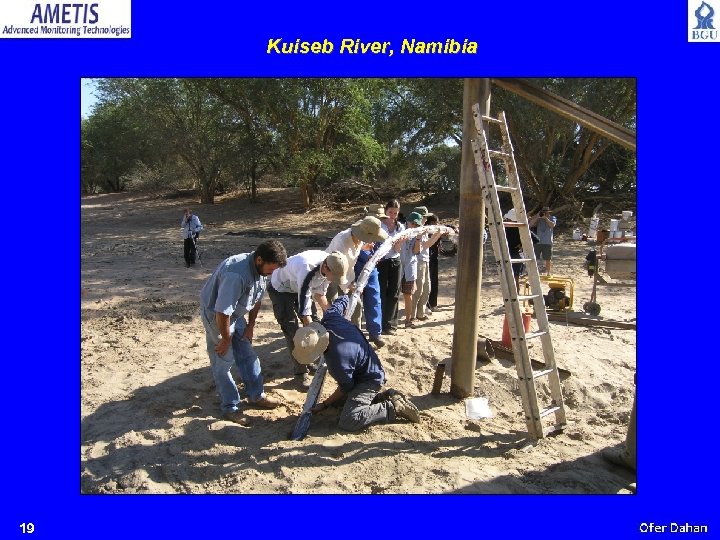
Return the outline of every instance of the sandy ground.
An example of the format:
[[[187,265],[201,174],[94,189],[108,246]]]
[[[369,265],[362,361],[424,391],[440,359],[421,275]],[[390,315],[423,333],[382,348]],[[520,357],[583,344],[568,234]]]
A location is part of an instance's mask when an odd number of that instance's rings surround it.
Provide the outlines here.
[[[282,334],[273,317],[269,298],[264,299],[255,334],[255,347],[262,364],[267,391],[285,403],[274,411],[246,409],[253,425],[247,428],[221,420],[198,311],[198,291],[217,264],[228,255],[250,251],[268,234],[282,239],[290,255],[308,249],[308,244],[326,242],[361,215],[358,208],[302,212],[298,197],[290,190],[262,190],[258,205],[237,197],[202,207],[187,199],[162,199],[128,194],[91,196],[81,199],[82,298],[81,303],[81,490],[89,493],[622,493],[635,475],[605,462],[599,452],[623,442],[633,398],[636,349],[636,330],[575,326],[556,321],[550,324],[558,365],[573,373],[562,382],[570,426],[562,434],[535,442],[527,438],[514,363],[500,359],[477,364],[474,395],[488,397],[493,418],[469,421],[463,401],[449,396],[449,378],[445,378],[442,395],[431,395],[435,363],[451,356],[457,257],[440,259],[439,309],[416,330],[400,330],[379,353],[391,386],[406,392],[422,412],[422,422],[376,425],[356,435],[337,429],[337,408],[316,415],[306,439],[298,442],[287,440],[306,395],[294,384]],[[592,283],[582,265],[589,246],[562,231],[556,241],[554,274],[573,277],[576,311],[590,298]],[[480,334],[500,340],[503,312],[498,279],[488,268],[483,279]],[[636,289],[610,284],[597,289],[603,318],[636,322]],[[200,242],[204,265],[185,269],[179,223],[186,205],[193,206],[206,227]],[[442,220],[457,219],[456,208],[436,208]],[[330,395],[335,385],[329,378],[322,395]]]

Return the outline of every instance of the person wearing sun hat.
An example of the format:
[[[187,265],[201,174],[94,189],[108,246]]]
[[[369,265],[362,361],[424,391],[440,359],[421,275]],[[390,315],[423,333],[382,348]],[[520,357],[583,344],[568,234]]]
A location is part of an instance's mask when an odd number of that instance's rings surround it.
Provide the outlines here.
[[[330,375],[338,384],[337,389],[327,398],[319,403],[312,409],[312,413],[318,413],[345,398],[345,403],[341,412],[338,425],[341,429],[356,432],[371,424],[392,422],[399,416],[416,423],[420,421],[419,410],[402,392],[390,389],[380,392],[385,380],[385,374],[379,358],[360,330],[343,316],[349,305],[349,297],[341,296],[333,302],[320,323],[313,322],[297,331],[294,337],[293,357],[301,364],[311,364],[323,354]]]
[[[335,235],[325,251],[329,253],[335,251],[342,253],[346,256],[349,265],[346,274],[345,279],[348,284],[354,283],[355,279],[355,274],[354,267],[356,263],[364,244],[384,241],[387,237],[387,233],[383,230],[379,219],[372,216],[367,216],[354,223],[348,228]],[[328,302],[332,301],[337,294],[337,288],[330,287],[327,294],[327,298]]]
[[[319,250],[308,250],[287,258],[286,266],[273,273],[268,288],[268,292],[273,305],[274,315],[283,332],[294,368],[295,377],[301,380],[302,387],[308,388],[311,381],[307,366],[297,363],[292,355],[293,338],[301,322],[304,326],[311,323],[313,315],[313,299],[324,310],[329,307],[325,297],[328,287],[331,282],[343,287],[350,285],[346,279],[348,268],[347,258],[340,252],[329,253]]]
[[[420,236],[417,240],[420,245],[417,260],[417,268],[416,287],[412,297],[411,318],[423,321],[427,320],[428,316],[432,311],[426,307],[430,294],[430,290],[431,284],[429,271],[430,255],[429,248],[437,242],[443,234],[440,231],[431,236],[424,234]],[[420,206],[413,209],[412,213],[422,216],[421,226],[425,224],[429,216],[433,216],[426,206]]]

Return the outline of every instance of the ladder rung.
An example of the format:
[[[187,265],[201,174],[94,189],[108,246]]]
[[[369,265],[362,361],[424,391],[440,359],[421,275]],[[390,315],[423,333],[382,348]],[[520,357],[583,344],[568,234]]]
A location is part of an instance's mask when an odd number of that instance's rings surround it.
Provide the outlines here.
[[[495,118],[488,116],[484,116],[483,114],[482,118],[483,120],[494,123],[501,124],[501,121]]]
[[[526,334],[525,337],[526,340],[532,339],[546,334],[548,332],[544,331],[540,331],[538,332],[531,332]]]
[[[512,156],[508,153],[498,150],[488,150],[488,152],[491,156],[495,157],[508,158]]]
[[[495,185],[497,191],[506,192],[514,192],[518,190],[518,188],[514,187],[499,185]]]
[[[527,226],[527,223],[519,222],[503,222],[504,226],[507,228],[514,228],[523,227]]]
[[[545,408],[541,411],[540,412],[540,418],[543,418],[561,409],[560,408],[560,407],[556,405]]]
[[[542,370],[536,371],[533,372],[533,378],[535,379],[548,375],[554,371],[554,370],[550,368]]]
[[[532,294],[530,295],[518,295],[517,300],[522,302],[528,300],[536,298],[539,298],[543,295],[539,294]]]
[[[524,258],[522,259],[510,259],[511,264],[522,263],[530,262],[531,261],[535,259]]]

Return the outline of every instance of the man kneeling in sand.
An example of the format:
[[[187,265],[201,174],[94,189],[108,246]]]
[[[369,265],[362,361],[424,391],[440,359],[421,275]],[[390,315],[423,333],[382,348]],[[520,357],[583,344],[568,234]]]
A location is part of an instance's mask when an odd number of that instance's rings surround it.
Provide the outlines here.
[[[324,401],[312,409],[314,414],[347,397],[339,419],[339,428],[349,431],[358,431],[371,424],[392,422],[398,416],[416,423],[420,421],[418,409],[401,392],[391,389],[378,393],[385,380],[385,375],[378,356],[360,330],[343,316],[349,304],[349,296],[341,296],[333,302],[332,306],[326,311],[321,322],[313,322],[297,331],[294,337],[293,355],[298,362],[306,365],[312,363],[323,353],[330,374],[338,384],[338,388]]]

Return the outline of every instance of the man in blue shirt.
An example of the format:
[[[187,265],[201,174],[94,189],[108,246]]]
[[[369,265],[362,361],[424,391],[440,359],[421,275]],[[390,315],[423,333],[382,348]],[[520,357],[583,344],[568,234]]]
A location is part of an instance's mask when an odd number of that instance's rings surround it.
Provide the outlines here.
[[[540,241],[534,245],[535,256],[538,261],[542,258],[545,263],[545,270],[547,275],[551,276],[551,265],[553,237],[553,230],[556,226],[557,220],[555,216],[551,215],[550,208],[546,206],[538,214],[530,218],[529,223],[529,227],[537,227],[537,235]]]
[[[206,333],[207,349],[215,382],[221,401],[221,410],[225,419],[246,426],[248,420],[242,416],[238,408],[240,396],[230,371],[233,364],[238,367],[250,405],[263,408],[275,408],[280,404],[265,395],[259,359],[253,350],[252,343],[255,322],[267,284],[268,278],[276,269],[287,265],[287,256],[284,246],[275,239],[261,243],[254,252],[235,255],[222,261],[205,284],[201,292],[201,316]]]
[[[339,428],[350,431],[358,431],[371,424],[392,422],[398,416],[416,423],[420,421],[418,409],[401,392],[391,389],[378,393],[385,380],[385,375],[378,356],[360,330],[348,320],[343,317],[350,302],[348,296],[341,296],[333,302],[320,323],[314,322],[297,330],[294,339],[293,355],[299,363],[308,364],[314,362],[323,352],[329,373],[338,384],[338,388],[324,401],[312,409],[314,413],[324,410],[334,403],[346,398],[339,420]]]

